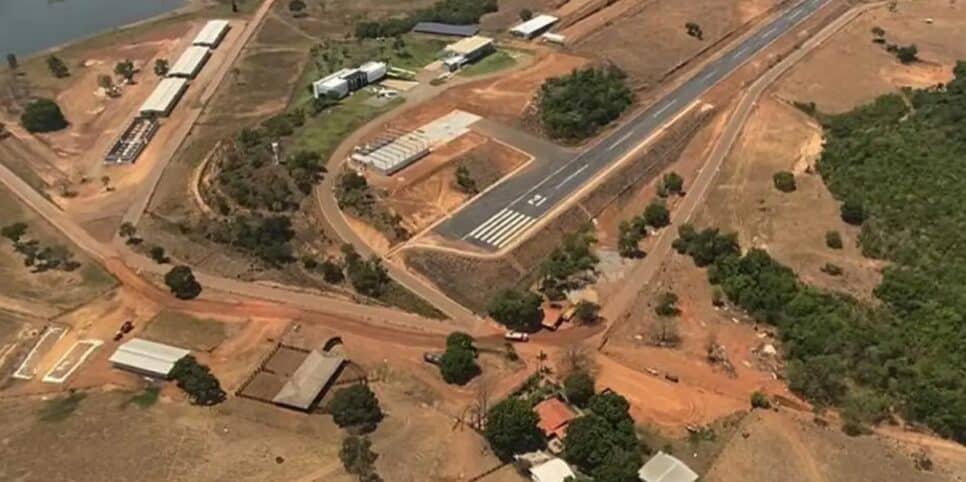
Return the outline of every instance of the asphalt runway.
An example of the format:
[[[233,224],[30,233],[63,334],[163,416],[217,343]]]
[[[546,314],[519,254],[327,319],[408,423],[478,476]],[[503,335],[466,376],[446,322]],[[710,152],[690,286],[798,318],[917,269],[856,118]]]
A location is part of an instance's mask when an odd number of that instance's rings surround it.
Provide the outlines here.
[[[488,250],[497,250],[507,245],[534,225],[541,217],[570,196],[600,172],[632,150],[712,87],[782,35],[806,19],[830,0],[807,0],[786,11],[783,15],[761,28],[730,51],[712,62],[672,92],[621,126],[605,139],[563,163],[535,163],[492,189],[463,208],[437,228],[437,232],[446,236],[467,241]]]

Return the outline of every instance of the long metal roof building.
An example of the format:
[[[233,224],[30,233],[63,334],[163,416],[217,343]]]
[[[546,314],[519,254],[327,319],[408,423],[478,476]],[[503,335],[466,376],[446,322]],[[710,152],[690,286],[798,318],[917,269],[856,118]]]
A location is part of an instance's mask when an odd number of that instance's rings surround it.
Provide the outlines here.
[[[168,76],[173,77],[194,78],[200,71],[210,56],[210,48],[203,46],[189,46],[183,53],[169,70]]]
[[[534,17],[514,27],[510,31],[511,33],[528,39],[532,38],[548,29],[559,20],[558,17],[542,14]]]
[[[302,410],[309,410],[312,406],[321,396],[342,367],[346,360],[341,356],[326,354],[316,350],[310,352],[302,363],[278,393],[273,397],[272,402],[281,405]]]
[[[468,37],[474,36],[478,33],[479,29],[477,25],[458,25],[433,22],[418,22],[411,31],[418,33],[441,35],[449,36]]]
[[[159,343],[139,338],[134,338],[121,344],[109,360],[118,367],[146,375],[164,378],[168,377],[176,362],[180,360],[189,354],[189,350]]]
[[[142,115],[167,116],[180,99],[187,87],[187,80],[183,78],[169,77],[162,80],[141,106],[140,111]]]
[[[216,48],[228,31],[229,25],[228,20],[210,20],[195,37],[192,44],[198,46],[204,46],[212,48]]]
[[[698,475],[685,464],[678,459],[661,451],[660,451],[639,469],[638,475],[641,482],[693,482],[698,479]]]

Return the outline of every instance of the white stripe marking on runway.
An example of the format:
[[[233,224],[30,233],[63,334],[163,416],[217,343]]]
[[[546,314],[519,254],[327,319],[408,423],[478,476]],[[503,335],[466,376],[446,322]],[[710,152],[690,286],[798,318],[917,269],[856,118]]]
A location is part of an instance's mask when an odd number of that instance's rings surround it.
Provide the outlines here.
[[[493,243],[496,247],[501,248],[508,243],[518,235],[524,232],[532,225],[537,221],[535,218],[529,218],[526,222],[512,230],[512,232],[509,232],[501,238],[493,241]]]
[[[661,108],[653,114],[652,113],[652,117],[656,117],[655,118],[659,116],[665,111],[677,103],[678,99],[674,98],[675,99],[672,99],[668,102]]]
[[[562,186],[566,184],[570,181],[576,176],[583,171],[589,167],[589,164],[586,164],[580,168],[569,175],[563,180],[553,188],[558,189]]]
[[[482,224],[477,227],[468,234],[467,233],[466,237],[474,237],[479,234],[503,215],[503,214],[509,210],[505,208],[493,216],[492,216]]]
[[[509,226],[521,219],[527,217],[521,213],[511,211],[512,215],[506,216],[492,231],[476,237],[476,238],[488,243],[494,238],[498,236]]]

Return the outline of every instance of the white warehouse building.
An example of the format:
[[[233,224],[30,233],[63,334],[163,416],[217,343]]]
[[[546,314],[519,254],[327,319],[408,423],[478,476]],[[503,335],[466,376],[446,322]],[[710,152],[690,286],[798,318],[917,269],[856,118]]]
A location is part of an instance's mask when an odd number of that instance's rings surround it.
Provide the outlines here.
[[[226,20],[210,20],[195,37],[192,44],[196,46],[201,46],[208,47],[213,49],[217,47],[226,35],[229,28],[229,22]]]
[[[534,17],[514,27],[510,30],[511,34],[522,37],[527,39],[531,39],[548,30],[553,25],[559,21],[558,17],[542,14]]]
[[[202,46],[191,46],[182,54],[169,70],[168,77],[180,77],[188,79],[193,79],[201,70],[210,56],[210,48]]]
[[[142,375],[165,379],[169,378],[171,370],[178,361],[190,354],[189,350],[169,345],[159,343],[139,338],[134,338],[120,345],[109,360],[115,367],[137,373]]]
[[[152,117],[168,116],[187,88],[187,80],[183,78],[173,77],[169,77],[162,80],[141,106],[140,111],[141,115]]]
[[[355,69],[343,69],[314,82],[311,87],[314,98],[319,98],[323,96],[332,96],[340,99],[355,91],[380,80],[386,75],[388,68],[387,64],[383,62],[368,62]]]

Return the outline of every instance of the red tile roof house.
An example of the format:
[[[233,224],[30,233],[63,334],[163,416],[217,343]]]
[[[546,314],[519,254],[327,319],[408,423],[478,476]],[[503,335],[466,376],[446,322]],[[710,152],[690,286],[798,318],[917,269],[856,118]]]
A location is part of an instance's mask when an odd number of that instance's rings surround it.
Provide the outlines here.
[[[538,414],[540,420],[538,426],[544,433],[548,439],[558,438],[562,440],[566,431],[566,426],[578,415],[570,407],[558,398],[551,398],[541,402],[534,407],[534,411]]]

